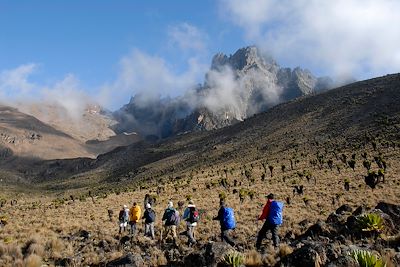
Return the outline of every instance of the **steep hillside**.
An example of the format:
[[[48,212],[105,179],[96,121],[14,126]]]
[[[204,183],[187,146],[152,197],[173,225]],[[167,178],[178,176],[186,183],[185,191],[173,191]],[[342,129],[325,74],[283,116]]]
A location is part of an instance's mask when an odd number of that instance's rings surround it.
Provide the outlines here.
[[[234,249],[242,256],[245,266],[357,266],[349,254],[359,251],[370,251],[389,266],[399,266],[400,228],[400,106],[400,75],[396,74],[356,83],[317,95],[303,97],[281,105],[229,127],[213,131],[184,134],[156,144],[143,141],[127,147],[120,147],[95,159],[77,159],[28,162],[20,158],[0,171],[1,194],[0,237],[2,252],[0,264],[11,266],[15,259],[23,260],[35,251],[50,265],[77,265],[112,266],[132,261],[142,262],[144,266],[213,266]],[[178,235],[176,242],[166,236],[161,218],[168,201],[173,201],[181,215],[190,199],[199,208],[200,220],[195,228],[197,244],[193,246],[186,245],[186,236]],[[141,207],[146,195],[150,195],[156,215],[154,241],[143,235],[143,222],[138,222],[136,235],[118,234],[117,215],[122,206],[137,202]],[[262,242],[260,250],[255,250],[255,241],[262,224],[257,219],[265,204],[265,196],[273,192],[275,199],[284,203],[283,222],[278,231],[281,243],[278,249],[274,248],[269,237]],[[230,234],[236,244],[234,248],[220,242],[219,223],[211,219],[217,215],[220,198],[235,210],[236,228]],[[182,222],[177,228],[178,234],[186,230],[186,224]]]
[[[33,168],[18,166],[19,171],[29,173],[29,180],[38,181],[47,181],[56,179],[58,183],[66,184],[62,188],[68,188],[68,183],[72,181],[72,186],[80,180],[71,180],[65,179],[75,175],[92,177],[95,172],[95,182],[103,181],[102,186],[124,186],[143,180],[156,181],[162,179],[170,179],[176,176],[187,175],[194,171],[233,165],[237,166],[265,160],[290,159],[295,160],[306,155],[309,161],[318,157],[317,153],[332,153],[336,157],[342,151],[360,150],[371,142],[396,146],[399,139],[400,108],[397,104],[400,99],[400,74],[395,74],[356,83],[315,95],[299,98],[293,101],[276,106],[264,113],[256,115],[238,124],[210,132],[202,132],[180,135],[157,144],[142,142],[101,155],[96,160],[78,159],[67,161],[51,161],[38,164]],[[85,185],[96,183],[87,179]]]
[[[56,129],[65,133],[77,140],[81,142],[85,142],[91,140],[98,140],[103,141],[117,134],[110,127],[117,123],[107,112],[97,105],[88,105],[81,115],[80,110],[76,110],[72,115],[65,108],[59,105],[42,103],[39,104],[35,103],[27,104],[29,103],[23,103],[17,106],[20,111],[33,116],[43,122],[51,126]]]
[[[64,158],[71,158],[85,156],[89,157],[94,156],[87,152],[84,146],[79,142],[70,136],[63,132],[55,129],[32,116],[20,112],[16,109],[4,106],[0,106],[0,142],[2,158],[5,159],[14,155],[20,157],[45,159]]]
[[[97,155],[108,152],[117,147],[131,144],[142,140],[137,134],[128,134],[124,133],[116,135],[101,118],[96,122],[98,116],[92,111],[82,117],[82,121],[76,121],[66,118],[62,122],[61,117],[57,117],[57,123],[53,122],[57,129],[32,116],[22,112],[15,108],[4,106],[0,106],[0,157],[2,161],[0,165],[10,165],[10,162],[30,162],[51,159],[60,159],[84,157],[95,158]],[[52,116],[50,111],[47,116]]]

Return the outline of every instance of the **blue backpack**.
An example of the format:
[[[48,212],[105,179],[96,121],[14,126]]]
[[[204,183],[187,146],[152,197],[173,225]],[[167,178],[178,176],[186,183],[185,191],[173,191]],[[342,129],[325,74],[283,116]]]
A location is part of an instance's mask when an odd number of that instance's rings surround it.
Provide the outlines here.
[[[223,221],[223,225],[225,228],[226,229],[234,229],[236,228],[236,224],[235,220],[234,213],[233,209],[225,206],[222,221]]]
[[[270,206],[268,220],[271,224],[276,225],[281,225],[283,221],[282,215],[284,203],[277,201],[272,201]]]

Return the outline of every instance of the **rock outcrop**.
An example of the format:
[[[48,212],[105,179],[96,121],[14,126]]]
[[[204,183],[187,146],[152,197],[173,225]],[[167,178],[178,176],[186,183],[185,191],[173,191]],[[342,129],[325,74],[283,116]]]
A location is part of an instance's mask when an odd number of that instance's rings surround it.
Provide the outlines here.
[[[332,87],[332,80],[326,77],[317,79],[310,71],[298,67],[294,69],[282,68],[271,58],[262,54],[255,46],[242,48],[229,57],[225,54],[219,53],[213,57],[210,69],[206,74],[204,84],[190,90],[183,96],[172,99],[149,98],[144,94],[134,96],[129,103],[113,114],[119,122],[115,127],[116,132],[133,131],[143,135],[155,136],[162,138],[193,131],[199,131],[216,129],[236,123],[256,114],[262,112],[279,103],[293,99],[297,97],[311,94],[317,90],[326,89]]]

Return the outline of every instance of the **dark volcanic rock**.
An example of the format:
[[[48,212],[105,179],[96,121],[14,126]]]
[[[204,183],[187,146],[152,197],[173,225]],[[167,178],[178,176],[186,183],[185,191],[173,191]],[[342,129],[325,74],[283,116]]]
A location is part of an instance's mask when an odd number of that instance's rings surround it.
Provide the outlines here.
[[[342,215],[346,213],[346,212],[351,213],[353,209],[349,206],[349,205],[345,204],[343,205],[336,210],[336,213]]]
[[[331,262],[326,265],[328,267],[355,267],[357,266],[355,262],[348,256],[342,255],[337,259]]]
[[[276,266],[286,266],[301,267],[320,266],[325,264],[327,259],[325,252],[324,247],[319,245],[314,247],[311,245],[304,245],[304,246],[296,250],[281,260]]]
[[[330,236],[330,231],[327,225],[323,221],[319,220],[316,223],[308,228],[306,232],[302,235],[303,238],[310,237],[326,236]]]
[[[231,246],[223,242],[209,242],[206,247],[206,251],[204,255],[206,262],[207,266],[217,266],[218,262],[228,250],[231,250],[232,248]]]
[[[110,262],[105,266],[109,267],[140,267],[144,266],[144,262],[142,258],[139,254],[135,254],[130,252],[128,254],[118,259],[114,260]]]
[[[400,205],[396,205],[383,202],[380,202],[376,207],[376,208],[389,215],[396,226],[397,230],[400,230]]]
[[[352,215],[357,216],[362,214],[366,212],[367,208],[364,206],[359,206],[352,214]]]
[[[188,255],[184,258],[184,266],[191,267],[206,266],[206,261],[204,255],[200,253],[192,253]]]

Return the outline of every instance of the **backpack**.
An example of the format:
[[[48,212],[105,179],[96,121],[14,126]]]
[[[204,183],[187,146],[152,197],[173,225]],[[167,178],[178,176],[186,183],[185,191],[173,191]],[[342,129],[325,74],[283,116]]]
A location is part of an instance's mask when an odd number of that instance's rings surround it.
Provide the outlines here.
[[[119,221],[125,221],[125,210],[121,210],[119,213],[119,217],[118,215]]]
[[[154,210],[150,209],[147,212],[147,217],[146,219],[147,223],[151,223],[155,221],[156,214],[155,214]]]
[[[236,227],[236,224],[235,220],[234,213],[233,209],[228,207],[225,207],[224,209],[222,221],[224,228],[228,230],[237,228]]]
[[[276,225],[281,225],[283,221],[283,217],[282,215],[284,203],[277,201],[272,201],[270,207],[269,211],[268,220],[271,224]]]
[[[176,209],[172,217],[173,221],[173,224],[177,226],[178,226],[180,222],[180,218],[181,219],[178,211]]]
[[[193,223],[198,222],[200,218],[198,210],[195,208],[189,208],[189,213],[188,222]]]
[[[180,221],[180,217],[178,211],[177,211],[174,209],[168,209],[165,217],[166,219],[166,225],[179,225]]]

